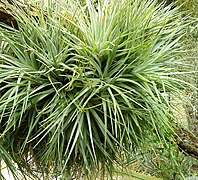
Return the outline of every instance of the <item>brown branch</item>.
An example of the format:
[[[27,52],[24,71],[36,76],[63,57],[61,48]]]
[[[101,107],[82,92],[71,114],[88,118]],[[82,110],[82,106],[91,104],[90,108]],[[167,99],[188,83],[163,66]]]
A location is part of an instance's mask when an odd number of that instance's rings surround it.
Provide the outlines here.
[[[3,23],[4,23],[10,26],[16,28],[14,29],[18,29],[18,25],[17,21],[14,17],[13,15],[15,14],[17,10],[23,10],[25,13],[27,9],[27,5],[25,4],[23,4],[16,0],[0,0],[0,22]]]
[[[4,23],[15,28],[16,29],[18,29],[18,25],[17,22],[13,17],[13,16],[7,13],[0,10],[0,22]]]

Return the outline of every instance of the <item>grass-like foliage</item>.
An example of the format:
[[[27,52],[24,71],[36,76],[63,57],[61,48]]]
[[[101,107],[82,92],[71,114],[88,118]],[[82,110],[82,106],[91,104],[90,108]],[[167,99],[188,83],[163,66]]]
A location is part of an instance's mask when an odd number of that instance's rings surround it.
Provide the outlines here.
[[[180,5],[180,9],[182,10],[187,14],[196,18],[198,18],[198,10],[197,12],[198,6],[198,0],[190,0],[186,1],[182,0],[177,0],[176,3],[179,7]]]
[[[128,153],[143,148],[147,133],[157,136],[159,140],[165,140],[172,132],[173,112],[168,100],[168,93],[179,92],[181,80],[176,78],[177,73],[175,69],[178,60],[180,60],[181,50],[180,40],[184,32],[183,20],[174,8],[158,5],[156,1],[120,1],[115,0],[100,2],[96,5],[87,0],[84,5],[72,0],[67,3],[59,5],[49,3],[47,7],[34,12],[18,10],[15,14],[19,25],[19,31],[2,25],[0,31],[1,52],[0,57],[0,145],[18,166],[22,172],[52,174],[56,176],[62,174],[79,177],[79,174],[92,172],[98,168],[105,168],[110,169],[115,162],[120,163],[123,157],[126,158]]]

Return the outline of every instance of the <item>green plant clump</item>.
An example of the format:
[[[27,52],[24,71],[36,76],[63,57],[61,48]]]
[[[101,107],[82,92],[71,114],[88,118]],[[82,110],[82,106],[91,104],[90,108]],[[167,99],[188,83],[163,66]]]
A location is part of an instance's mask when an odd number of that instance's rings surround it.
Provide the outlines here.
[[[55,5],[49,2],[48,7],[34,12],[18,10],[14,13],[19,25],[18,30],[2,25],[0,29],[0,42],[1,46],[0,61],[0,150],[8,153],[1,157],[8,165],[16,173],[10,165],[9,159],[17,164],[16,168],[23,174],[32,174],[47,178],[51,176],[58,177],[61,173],[63,178],[69,177],[80,178],[83,173],[88,174],[102,168],[111,172],[111,168],[115,163],[119,164],[129,154],[137,149],[141,149],[146,142],[146,133],[157,135],[159,142],[172,134],[174,129],[172,125],[174,114],[168,99],[168,93],[178,93],[183,86],[181,80],[176,78],[176,67],[181,55],[181,45],[180,40],[184,32],[184,22],[176,9],[172,9],[170,6],[164,7],[156,1],[127,1],[107,0],[96,5],[87,0],[84,6],[76,1],[72,1]]]

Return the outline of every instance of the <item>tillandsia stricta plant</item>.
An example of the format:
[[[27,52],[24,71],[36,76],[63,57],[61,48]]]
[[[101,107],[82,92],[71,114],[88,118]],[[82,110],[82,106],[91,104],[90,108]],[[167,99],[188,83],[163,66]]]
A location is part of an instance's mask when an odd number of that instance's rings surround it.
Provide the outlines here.
[[[70,176],[77,178],[83,173],[88,174],[102,167],[111,171],[111,167],[116,163],[120,163],[130,153],[137,149],[141,149],[146,141],[147,132],[158,137],[159,141],[169,137],[174,130],[172,123],[174,118],[167,94],[179,91],[181,81],[175,77],[176,72],[175,67],[180,58],[181,50],[180,40],[184,32],[184,26],[183,21],[177,11],[169,6],[165,7],[155,1],[131,1],[107,0],[94,4],[88,0],[82,5],[77,1],[71,1],[54,6],[50,0],[47,7],[34,12],[18,10],[14,13],[18,23],[18,30],[2,25],[0,29],[1,50],[0,59],[0,145],[9,155],[23,174],[27,173],[36,175],[40,174],[46,178],[52,175],[57,177],[61,174],[63,179]]]

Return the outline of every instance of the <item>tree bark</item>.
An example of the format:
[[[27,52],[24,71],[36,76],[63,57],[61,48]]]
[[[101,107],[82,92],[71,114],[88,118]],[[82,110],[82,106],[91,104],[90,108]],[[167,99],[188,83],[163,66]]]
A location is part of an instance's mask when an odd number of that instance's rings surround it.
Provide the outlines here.
[[[183,128],[179,128],[177,131],[175,136],[174,137],[176,143],[179,149],[179,150],[183,151],[193,157],[197,159],[198,159],[198,137],[195,136],[192,132],[188,130]]]
[[[4,0],[0,0],[0,22],[3,23],[4,23],[15,28],[16,29],[18,29],[18,25],[17,22],[13,16],[13,12],[12,5],[11,1]]]

